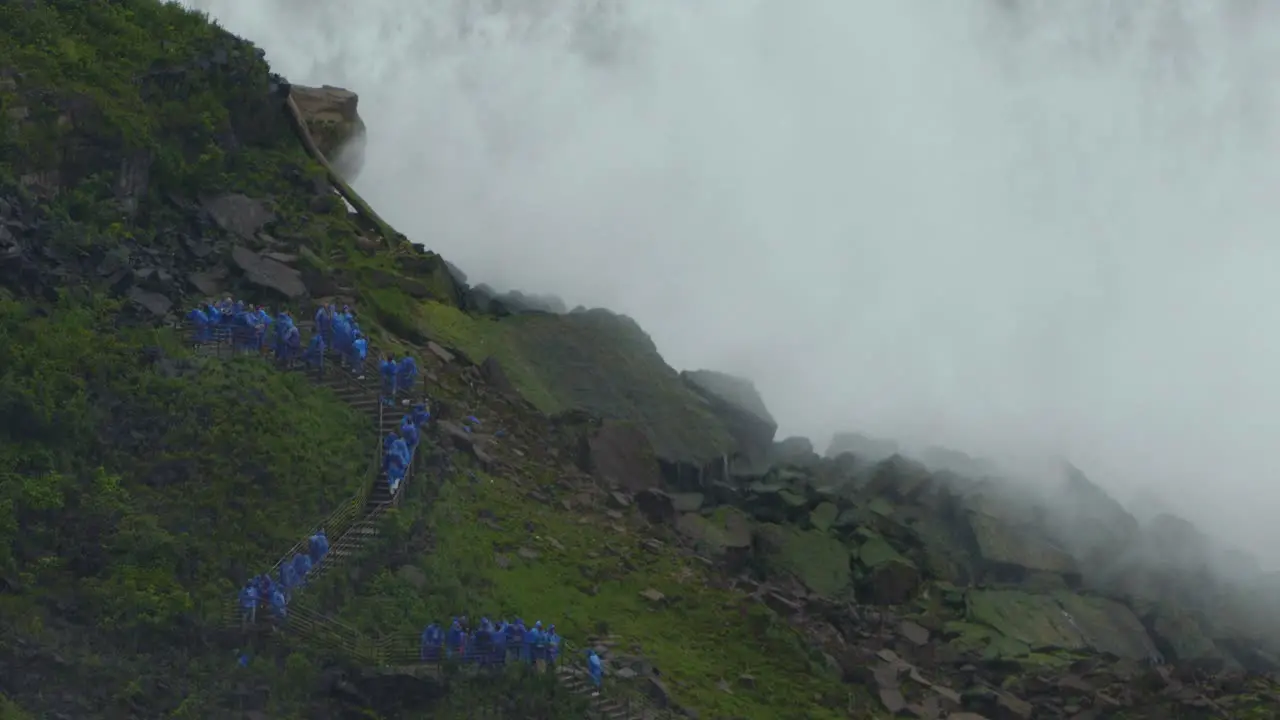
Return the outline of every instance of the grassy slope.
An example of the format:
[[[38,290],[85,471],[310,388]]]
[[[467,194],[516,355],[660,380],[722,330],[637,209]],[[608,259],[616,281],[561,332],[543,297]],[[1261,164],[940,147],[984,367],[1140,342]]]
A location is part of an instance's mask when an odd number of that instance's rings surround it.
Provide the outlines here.
[[[217,629],[235,577],[270,564],[317,520],[367,481],[370,428],[338,400],[312,388],[304,379],[280,375],[252,358],[227,363],[184,357],[174,338],[166,331],[121,331],[112,320],[113,309],[56,308],[49,316],[34,315],[18,302],[0,302],[0,544],[0,573],[10,590],[0,597],[5,663],[27,670],[41,664],[20,652],[19,647],[45,647],[61,656],[59,675],[87,682],[107,712],[177,707],[205,678],[207,656],[198,640]],[[34,687],[12,689],[19,703]],[[157,670],[165,665],[188,668],[184,674]]]
[[[171,358],[183,356],[175,337],[162,332],[121,330],[113,308],[74,280],[64,287],[72,301],[37,314],[28,298],[0,303],[0,580],[0,656],[11,700],[39,717],[55,710],[81,716],[216,717],[229,696],[231,659],[217,643],[216,619],[236,577],[269,563],[362,482],[367,468],[369,428],[335,399],[249,360],[226,364],[181,359],[152,363],[155,347]],[[353,244],[356,232],[338,202],[317,210],[311,181],[322,173],[308,160],[267,96],[268,70],[251,46],[222,32],[198,14],[147,0],[76,3],[40,1],[0,4],[0,195],[35,208],[45,223],[38,242],[72,260],[124,244],[161,252],[177,250],[191,214],[168,199],[194,200],[205,192],[236,191],[271,198],[283,233],[309,237],[318,256]],[[314,661],[298,655],[257,668],[248,685],[271,683],[273,716],[308,715],[307,701],[314,685]],[[115,198],[126,156],[150,160],[150,184],[131,213]],[[40,186],[60,186],[55,196],[34,197]]]
[[[846,718],[847,690],[768,609],[746,602],[735,592],[713,588],[699,562],[666,548],[656,551],[642,546],[643,536],[633,521],[613,521],[597,510],[568,513],[523,498],[535,483],[514,487],[511,480],[477,474],[477,483],[461,472],[445,486],[435,504],[424,512],[435,532],[433,553],[417,555],[411,562],[426,577],[425,592],[408,579],[404,570],[380,572],[342,605],[342,619],[372,634],[401,631],[410,637],[428,622],[461,614],[516,617],[553,623],[571,641],[604,632],[615,636],[619,653],[640,652],[662,671],[664,680],[677,699],[707,716]],[[755,691],[738,688],[736,679],[745,673],[759,679]],[[668,597],[660,607],[639,594],[652,587]],[[481,510],[493,514],[493,523],[478,521]],[[521,548],[539,553],[533,560],[520,556]],[[716,686],[723,680],[735,689],[731,695]]]
[[[176,347],[164,333],[120,334],[97,300],[87,310],[68,307],[46,318],[28,316],[29,304],[4,305],[4,328],[20,340],[5,345],[24,358],[4,358],[4,396],[18,417],[45,418],[8,427],[2,448],[15,456],[20,477],[4,478],[6,579],[18,592],[5,594],[0,630],[6,658],[42,678],[96,703],[81,714],[215,717],[228,696],[227,682],[271,683],[274,718],[303,713],[318,659],[295,653],[277,663],[261,657],[246,673],[226,676],[230,659],[206,649],[213,602],[226,597],[232,575],[270,559],[352,488],[366,457],[358,420],[327,398],[251,363],[204,366],[197,374],[144,362],[144,346]],[[345,275],[379,324],[408,338],[429,332],[479,358],[495,353],[532,402],[550,412],[575,404],[573,374],[539,356],[562,325],[554,319],[475,320],[439,304],[415,301],[377,276],[401,267],[396,258],[355,252],[356,230],[337,203],[320,212],[307,188],[319,173],[284,127],[265,114],[266,65],[197,15],[147,0],[76,4],[39,0],[0,8],[0,69],[17,68],[21,82],[0,84],[0,104],[19,124],[0,124],[0,190],[31,173],[60,166],[65,188],[42,204],[51,241],[83,253],[128,242],[165,251],[179,242],[163,230],[190,220],[164,198],[228,190],[270,197],[280,221],[277,235],[304,237],[319,269]],[[411,556],[430,579],[425,593],[393,575],[377,576],[343,611],[356,623],[382,633],[460,611],[540,613],[574,638],[602,626],[643,647],[668,677],[675,695],[701,710],[764,718],[843,716],[846,689],[820,671],[795,636],[757,608],[743,614],[734,595],[707,587],[699,566],[673,553],[641,551],[636,530],[612,531],[596,511],[580,526],[577,515],[522,501],[512,478],[495,477],[474,487],[464,475],[447,485],[438,504],[398,512],[401,525],[434,527],[435,552]],[[153,161],[151,185],[136,214],[123,212],[114,197],[120,155],[147,152]],[[543,553],[535,564],[501,572],[493,562],[493,546],[528,545]],[[683,599],[662,611],[648,610],[637,594],[650,586]],[[171,477],[154,472],[168,456],[198,458],[193,471]],[[759,690],[726,693],[715,686],[745,672],[757,676]],[[57,116],[68,98],[86,102],[92,110],[60,125]],[[68,164],[63,149],[103,148],[103,157]],[[522,536],[525,521],[559,542],[563,550]],[[14,700],[40,714],[52,700],[15,693]],[[674,386],[642,367],[634,376],[672,394]],[[568,359],[594,361],[621,350],[597,346]],[[501,530],[471,522],[481,508],[494,511]],[[536,443],[541,422],[509,419]],[[157,69],[170,71],[165,85],[134,81]],[[462,384],[449,385],[440,394],[469,403]],[[529,466],[528,477],[550,477],[553,465]],[[228,50],[230,67],[201,63]],[[39,663],[14,649],[36,647]],[[447,294],[437,278],[428,283],[438,297]],[[71,427],[55,439],[46,424],[63,426]],[[670,418],[650,417],[651,425],[665,429]],[[101,556],[75,561],[81,548]],[[700,442],[724,442],[711,430]],[[615,366],[593,372],[607,381]],[[580,592],[590,578],[598,594]]]

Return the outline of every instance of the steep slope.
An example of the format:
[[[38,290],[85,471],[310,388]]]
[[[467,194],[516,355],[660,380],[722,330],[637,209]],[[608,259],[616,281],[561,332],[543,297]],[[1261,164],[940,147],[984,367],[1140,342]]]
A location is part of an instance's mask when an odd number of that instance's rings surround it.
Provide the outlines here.
[[[1071,517],[1050,516],[1000,482],[929,469],[899,458],[817,457],[803,438],[779,443],[763,468],[726,457],[764,442],[768,411],[758,407],[745,444],[709,399],[689,388],[632,320],[599,309],[562,314],[484,307],[443,259],[405,243],[358,197],[352,214],[334,191],[351,192],[306,150],[288,111],[292,87],[271,73],[257,50],[192,13],[151,0],[87,3],[32,0],[0,6],[0,471],[0,690],[0,711],[42,717],[295,717],[463,715],[496,695],[517,696],[499,715],[552,717],[578,711],[552,684],[421,682],[412,666],[421,625],[453,615],[516,615],[555,623],[570,640],[609,649],[609,693],[707,717],[793,718],[940,716],[961,709],[996,717],[1265,717],[1277,704],[1273,647],[1260,643],[1266,611],[1225,584],[1188,582],[1200,568],[1101,563],[1197,539],[1176,522],[1136,531],[1077,478]],[[275,558],[368,479],[370,429],[335,396],[248,358],[227,362],[191,355],[170,326],[194,300],[225,292],[308,312],[322,299],[352,303],[380,346],[418,354],[441,421],[429,454],[428,478],[382,520],[382,536],[352,566],[309,589],[302,605],[394,650],[378,669],[288,634],[253,648],[249,668],[234,667],[247,636],[227,630],[222,615],[236,583]],[[1087,521],[1117,532],[1074,543],[1063,534]],[[482,421],[471,433],[447,425],[470,414]],[[876,445],[852,437],[834,449]]]
[[[196,299],[226,293],[305,310],[320,297],[354,303],[382,346],[407,348],[436,336],[470,353],[488,334],[451,336],[442,322],[460,295],[440,258],[394,241],[376,219],[347,213],[321,167],[308,157],[281,107],[290,87],[270,73],[257,49],[178,7],[137,0],[111,4],[35,2],[0,8],[0,98],[4,112],[0,174],[0,273],[7,296],[6,419],[5,454],[14,460],[3,486],[13,516],[6,524],[5,658],[17,682],[2,689],[34,715],[215,717],[256,706],[277,717],[339,713],[320,683],[320,665],[339,658],[301,647],[263,648],[246,673],[230,674],[241,638],[223,632],[221,613],[235,584],[287,547],[366,478],[366,429],[332,397],[247,359],[226,365],[188,355],[176,333],[153,326],[174,321]],[[512,375],[543,391],[541,409],[554,412],[577,408],[636,419],[670,458],[701,461],[731,450],[729,437],[634,324],[600,311],[554,319],[524,315],[507,318],[500,335]],[[726,639],[682,660],[680,641],[698,636],[732,598],[710,589],[696,617],[652,624],[662,663],[697,669],[672,674],[674,697],[699,699],[708,708],[727,703],[762,718],[817,692],[843,704],[849,695],[836,679],[812,680],[807,652],[787,631],[771,642],[775,652],[759,655],[749,626],[729,626]],[[467,606],[532,607],[577,634],[627,619],[643,578],[603,596],[589,621],[571,608],[535,598],[562,581],[597,544],[588,534],[562,533],[566,550],[540,582],[467,585]],[[507,432],[530,449],[557,446],[541,414],[501,393],[494,402],[519,410]],[[477,372],[432,372],[440,404],[496,417],[473,402]],[[775,699],[757,692],[717,699],[714,680],[735,678],[755,666],[770,668]],[[496,499],[444,493],[445,501],[414,519],[407,508],[389,521],[414,524]],[[525,471],[550,478],[564,463],[545,457],[539,464],[492,469],[493,488],[512,487]],[[466,558],[466,538],[438,537],[443,560],[415,556],[413,563],[444,566]],[[672,554],[662,564],[696,587],[704,576]],[[557,528],[569,522],[552,507],[536,514]],[[644,627],[620,626],[641,644]],[[562,458],[572,453],[577,436],[566,436]],[[495,320],[452,316],[474,327]]]

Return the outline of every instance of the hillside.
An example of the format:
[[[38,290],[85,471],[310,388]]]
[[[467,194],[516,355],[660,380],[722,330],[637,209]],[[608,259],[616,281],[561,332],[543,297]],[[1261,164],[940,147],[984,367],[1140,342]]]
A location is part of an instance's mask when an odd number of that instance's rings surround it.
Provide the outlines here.
[[[970,477],[898,457],[855,457],[864,443],[849,440],[821,459],[804,438],[773,444],[776,425],[748,381],[708,371],[676,373],[636,322],[603,309],[560,312],[546,299],[526,305],[471,286],[441,257],[400,237],[325,164],[327,155],[348,175],[360,167],[355,97],[341,90],[296,88],[271,72],[258,49],[187,10],[150,0],[76,3],[33,0],[0,6],[0,501],[0,717],[210,718],[445,717],[620,717],[787,718],[974,717],[1272,718],[1280,700],[1272,587],[1224,581],[1210,553],[1189,564],[1200,537],[1177,518],[1142,527],[1077,471],[1065,471],[1061,497],[1030,497],[1004,478]],[[226,620],[236,588],[374,483],[377,434],[355,397],[250,356],[215,355],[192,347],[177,325],[194,303],[225,294],[310,315],[321,301],[352,305],[376,347],[418,356],[435,417],[411,484],[367,523],[372,538],[301,594],[282,632],[246,632]],[[585,702],[565,676],[468,677],[421,666],[416,639],[425,624],[461,614],[552,621],[576,649],[594,644],[608,657],[604,700]]]

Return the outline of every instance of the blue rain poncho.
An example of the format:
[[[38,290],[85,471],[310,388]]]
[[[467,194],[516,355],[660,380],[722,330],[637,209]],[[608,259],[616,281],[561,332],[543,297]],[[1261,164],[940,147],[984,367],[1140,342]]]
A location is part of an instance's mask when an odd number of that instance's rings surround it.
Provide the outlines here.
[[[416,361],[411,356],[405,356],[400,360],[397,370],[398,383],[400,388],[404,390],[411,389],[415,383],[418,373]]]
[[[522,659],[528,661],[540,659],[537,655],[537,649],[542,640],[541,623],[537,622],[534,626],[526,631],[522,648]]]
[[[298,553],[293,559],[292,563],[296,574],[300,583],[304,581],[306,577],[310,572],[313,566],[311,559],[307,554]]]
[[[251,582],[241,589],[239,597],[241,608],[247,610],[255,608],[259,601],[258,589]]]
[[[455,620],[451,625],[445,636],[445,640],[446,656],[452,657],[456,654],[462,654],[465,650],[465,635],[459,623]]]
[[[496,662],[504,662],[506,658],[507,648],[507,625],[500,622],[491,635],[494,648],[494,654]]]
[[[322,529],[309,538],[309,552],[313,565],[319,563],[322,558],[326,555],[329,549],[329,543],[325,531]]]
[[[549,627],[546,637],[547,651],[547,661],[552,664],[556,662],[559,656],[561,643],[561,638],[557,633],[554,624]]]
[[[287,590],[291,590],[297,587],[301,583],[293,562],[285,562],[280,568],[280,585]]]
[[[598,688],[601,686],[603,670],[602,662],[598,654],[593,650],[589,651],[588,666],[590,677],[593,684]]]
[[[314,334],[309,342],[305,357],[309,366],[323,370],[324,364],[325,342],[321,334]]]
[[[438,659],[440,646],[438,636],[438,628],[434,623],[427,626],[424,630],[421,636],[420,649],[421,660],[430,662]]]
[[[279,618],[284,619],[287,615],[287,601],[283,592],[277,588],[273,593],[271,599],[271,604],[273,610]]]
[[[397,379],[396,375],[398,366],[393,357],[389,356],[379,364],[380,373],[382,378],[383,394],[389,398],[395,395],[397,391]]]
[[[411,415],[408,415],[403,418],[400,428],[400,434],[410,448],[414,448],[418,444],[419,438],[419,434],[418,429]]]
[[[411,451],[406,441],[402,438],[397,438],[392,444],[391,452],[395,454],[400,459],[404,465],[408,465],[412,457]]]

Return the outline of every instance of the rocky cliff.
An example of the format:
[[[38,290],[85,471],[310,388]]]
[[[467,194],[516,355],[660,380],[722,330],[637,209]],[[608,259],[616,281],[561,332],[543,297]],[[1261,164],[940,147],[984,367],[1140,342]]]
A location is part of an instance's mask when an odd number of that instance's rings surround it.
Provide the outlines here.
[[[608,650],[612,679],[638,681],[655,706],[690,716],[771,718],[920,717],[1274,717],[1279,648],[1273,606],[1280,580],[1251,571],[1248,558],[1221,553],[1189,523],[1166,515],[1141,524],[1073,467],[1051,493],[1036,493],[984,463],[938,448],[907,459],[892,442],[840,435],[822,458],[803,437],[775,442],[776,424],[748,382],[713,372],[677,373],[634,320],[602,309],[566,311],[557,298],[477,288],[440,256],[403,241],[368,208],[349,213],[341,176],[359,170],[344,159],[363,133],[353,93],[333,88],[299,88],[272,74],[258,49],[178,7],[147,0],[76,4],[32,0],[0,6],[0,435],[0,715],[48,717],[338,717],[377,711],[387,717],[460,708],[406,681],[368,683],[364,670],[331,648],[255,642],[250,669],[233,666],[246,638],[224,628],[222,603],[248,569],[266,563],[343,499],[369,463],[359,422],[330,394],[247,361],[222,362],[194,356],[171,328],[194,301],[226,293],[307,312],[321,299],[352,303],[379,345],[418,355],[441,417],[478,416],[481,430],[444,436],[431,452],[436,489],[389,514],[378,550],[318,590],[340,620],[366,634],[417,633],[426,622],[466,612],[536,614]]]

